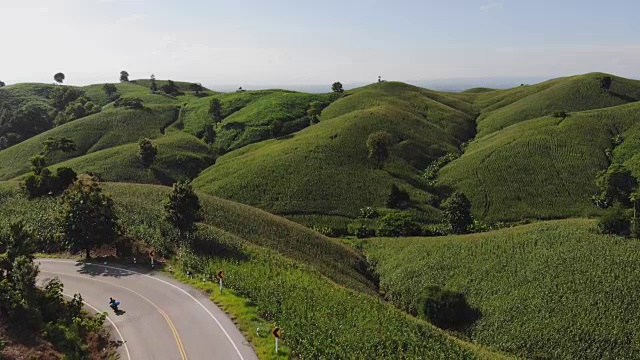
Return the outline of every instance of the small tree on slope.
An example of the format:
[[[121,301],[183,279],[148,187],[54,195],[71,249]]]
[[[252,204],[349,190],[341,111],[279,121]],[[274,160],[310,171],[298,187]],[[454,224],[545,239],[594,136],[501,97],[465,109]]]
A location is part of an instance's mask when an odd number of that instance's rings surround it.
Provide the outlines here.
[[[96,179],[90,176],[84,175],[74,182],[72,186],[65,191],[63,199],[62,216],[62,227],[64,237],[73,250],[85,249],[86,257],[89,258],[91,249],[113,242],[117,234],[117,218],[115,212],[113,200],[103,193]]]
[[[190,184],[186,182],[178,182],[173,184],[173,188],[171,193],[166,201],[164,205],[165,215],[165,219],[173,226],[179,230],[181,241],[184,241],[184,235],[192,231],[195,223],[201,219],[200,212],[201,208],[198,197],[193,190]]]
[[[157,147],[152,144],[151,140],[145,138],[140,140],[139,145],[140,149],[139,150],[139,157],[144,168],[150,168],[154,161],[156,157],[158,152]]]
[[[461,192],[455,192],[448,200],[445,204],[445,214],[449,223],[451,230],[454,234],[461,234],[466,232],[473,220],[471,214],[471,203],[467,197]]]

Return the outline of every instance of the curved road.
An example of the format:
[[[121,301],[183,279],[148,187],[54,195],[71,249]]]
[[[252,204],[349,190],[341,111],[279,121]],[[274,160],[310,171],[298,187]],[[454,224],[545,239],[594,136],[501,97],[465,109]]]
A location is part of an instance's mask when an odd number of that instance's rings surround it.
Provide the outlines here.
[[[200,359],[253,360],[258,359],[252,348],[225,313],[209,300],[205,295],[194,289],[160,274],[144,274],[118,267],[102,264],[80,263],[75,261],[51,259],[36,259],[40,269],[39,282],[58,277],[64,286],[64,293],[69,295],[80,293],[86,305],[96,311],[108,312],[108,320],[115,329],[112,333],[117,340],[123,340],[124,344],[119,348],[121,359],[134,360],[143,359],[196,360]],[[110,296],[121,302],[120,308],[122,312],[116,316],[108,304]]]

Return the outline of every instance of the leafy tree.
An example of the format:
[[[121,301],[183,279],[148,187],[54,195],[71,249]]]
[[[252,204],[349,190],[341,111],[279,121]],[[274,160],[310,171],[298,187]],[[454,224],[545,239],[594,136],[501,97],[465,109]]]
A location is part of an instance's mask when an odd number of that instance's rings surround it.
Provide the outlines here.
[[[59,126],[68,122],[93,114],[101,112],[102,108],[93,103],[90,99],[84,96],[81,96],[67,106],[65,112],[59,112],[55,119],[55,124]]]
[[[466,327],[476,321],[479,317],[479,312],[471,307],[467,302],[463,294],[449,290],[440,288],[439,286],[433,285],[427,287],[417,299],[415,305],[419,316],[429,321],[438,327],[450,329],[458,329]]]
[[[461,192],[455,192],[448,200],[445,204],[445,214],[452,232],[455,234],[460,234],[465,233],[473,221],[471,214],[471,203],[467,197]]]
[[[2,87],[6,86],[5,82],[1,81],[0,82],[0,87]]]
[[[193,91],[197,96],[202,90],[203,92],[203,88],[201,84],[197,83],[193,83],[189,85],[189,90]]]
[[[380,218],[380,224],[376,232],[376,235],[382,237],[395,237],[418,236],[422,234],[422,229],[418,223],[411,214],[400,212],[402,213],[394,213],[388,214]]]
[[[103,193],[95,177],[84,175],[74,182],[72,186],[65,191],[63,199],[62,216],[62,226],[63,235],[73,251],[84,249],[86,253],[86,257],[89,258],[91,249],[110,243],[117,237],[117,220],[113,200]]]
[[[283,121],[278,120],[274,120],[270,125],[270,132],[273,138],[275,138],[279,137],[282,132],[284,125]]]
[[[217,98],[213,98],[210,102],[208,112],[209,114],[212,118],[214,126],[219,123],[220,123],[222,119],[221,112],[221,103]]]
[[[603,216],[598,220],[598,231],[603,234],[619,235],[624,236],[628,235],[630,232],[631,221],[629,216],[619,203],[606,210]]]
[[[609,90],[612,84],[612,78],[609,76],[605,76],[600,79],[600,87],[605,90]]]
[[[3,265],[5,271],[10,273],[14,262],[20,257],[25,257],[32,261],[34,252],[32,234],[23,221],[19,220],[9,224],[8,234],[0,233],[0,253],[6,252],[6,261]]]
[[[174,95],[177,94],[179,89],[177,85],[172,80],[168,80],[168,83],[162,86],[161,85],[161,90],[166,94]]]
[[[150,77],[151,82],[150,87],[151,92],[154,93],[158,91],[158,87],[156,82],[156,78],[154,74],[151,74],[151,79]]]
[[[315,124],[319,122],[319,116],[321,115],[322,109],[322,104],[317,101],[313,101],[315,102],[311,102],[307,111],[307,115],[309,116],[311,125]]]
[[[114,104],[115,107],[123,107],[129,109],[143,109],[144,107],[143,101],[141,98],[135,97],[131,97],[133,98],[120,98],[115,101]]]
[[[62,84],[65,79],[65,75],[63,73],[59,72],[54,75],[54,79],[58,84]]]
[[[166,220],[179,231],[181,240],[184,240],[184,234],[192,231],[194,227],[194,223],[201,218],[200,212],[201,208],[198,196],[194,192],[190,184],[186,182],[178,182],[173,184],[173,188],[172,192],[169,196],[164,205],[165,215]]]
[[[209,145],[214,143],[216,138],[216,133],[212,125],[208,124],[205,127],[204,131],[203,140]]]
[[[81,97],[85,95],[84,91],[74,87],[67,86],[63,87],[57,87],[52,90],[49,95],[51,102],[52,107],[59,111],[65,111],[68,105],[72,103]]]
[[[144,168],[149,168],[153,163],[158,153],[157,146],[154,146],[149,138],[145,138],[140,140],[139,145],[140,149],[139,150],[139,157]]]
[[[67,152],[76,151],[77,149],[76,145],[74,141],[68,138],[64,137],[57,138],[53,137],[48,137],[43,143],[43,148],[40,154],[45,157],[51,153],[55,151],[61,151],[67,153]]]
[[[388,208],[397,209],[401,209],[405,208],[409,205],[410,201],[410,197],[408,193],[404,190],[399,189],[397,185],[392,184],[389,193],[385,202],[385,204]]]
[[[129,80],[129,76],[128,72],[123,70],[123,71],[120,72],[120,82],[128,82]]]
[[[566,118],[570,115],[565,111],[563,110],[559,111],[555,111],[552,113],[552,117],[565,119]]]
[[[366,143],[369,151],[369,159],[375,160],[378,167],[389,157],[389,147],[392,141],[391,135],[384,131],[379,131],[371,134],[368,138]]]
[[[630,170],[621,164],[613,164],[606,170],[600,171],[597,175],[596,184],[599,189],[599,194],[591,198],[597,206],[603,208],[608,208],[616,201],[627,207],[631,205],[630,197],[632,193],[636,188],[638,184],[637,180],[632,174]]]
[[[342,93],[344,92],[343,85],[339,82],[334,82],[332,85],[332,92],[337,93]]]
[[[31,167],[31,171],[33,171],[36,175],[40,175],[42,171],[46,166],[46,160],[44,155],[40,154],[38,154],[30,158]]]
[[[104,92],[106,97],[109,101],[114,101],[118,96],[117,91],[117,87],[113,84],[106,83],[103,87]]]

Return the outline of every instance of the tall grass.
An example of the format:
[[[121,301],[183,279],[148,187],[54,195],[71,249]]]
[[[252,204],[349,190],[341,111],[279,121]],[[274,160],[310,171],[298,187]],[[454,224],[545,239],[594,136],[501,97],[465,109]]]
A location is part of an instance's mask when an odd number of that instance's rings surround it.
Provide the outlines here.
[[[481,234],[433,238],[375,239],[366,244],[366,253],[377,265],[381,289],[389,299],[401,308],[411,311],[416,306],[413,302],[428,285],[435,284],[464,293],[470,304],[481,311],[482,317],[470,330],[469,335],[474,342],[490,345],[525,358],[600,359],[606,358],[629,359],[640,357],[640,349],[633,339],[640,336],[638,314],[640,303],[637,295],[640,290],[640,241],[595,234],[591,229],[596,223],[590,220],[565,220],[539,223]]]

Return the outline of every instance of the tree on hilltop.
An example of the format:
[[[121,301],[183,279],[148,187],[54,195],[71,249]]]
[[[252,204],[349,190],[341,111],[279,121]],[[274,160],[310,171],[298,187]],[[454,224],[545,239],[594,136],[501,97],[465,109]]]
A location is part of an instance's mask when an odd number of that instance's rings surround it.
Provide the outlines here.
[[[175,82],[171,80],[168,80],[167,84],[161,86],[161,90],[166,94],[177,94],[179,89]]]
[[[126,71],[124,70],[120,72],[120,82],[128,82],[129,80],[129,73]]]
[[[54,75],[54,79],[58,84],[62,84],[65,79],[65,75],[63,73],[59,72]]]
[[[601,88],[605,90],[609,90],[612,84],[612,77],[610,76],[605,76],[600,79],[600,84]]]
[[[220,122],[221,122],[222,118],[221,113],[221,103],[217,98],[213,98],[210,102],[209,108],[208,111],[209,114],[212,118],[214,126]]]
[[[0,87],[4,87],[6,85],[5,82],[1,81],[0,82]]]
[[[108,244],[117,237],[117,219],[113,200],[103,193],[96,178],[86,175],[73,182],[72,186],[65,191],[63,199],[62,216],[62,231],[65,239],[74,251],[84,249],[87,258],[89,258],[91,249]]]
[[[158,153],[157,146],[154,146],[149,138],[145,138],[140,140],[139,145],[140,148],[139,153],[139,157],[144,167],[148,169],[153,163]]]
[[[156,78],[154,74],[151,74],[150,81],[151,79],[150,89],[154,94],[157,90],[158,92],[158,87],[156,82]]]
[[[203,91],[203,88],[201,84],[197,83],[193,83],[189,85],[189,90],[193,91],[197,95],[199,95],[200,92]]]
[[[368,158],[376,161],[377,167],[380,167],[382,163],[389,157],[389,147],[391,143],[391,136],[388,132],[384,131],[380,131],[371,134],[368,138],[366,144],[369,151]]]
[[[335,93],[340,93],[344,92],[343,85],[339,82],[334,82],[332,85],[332,91]]]

